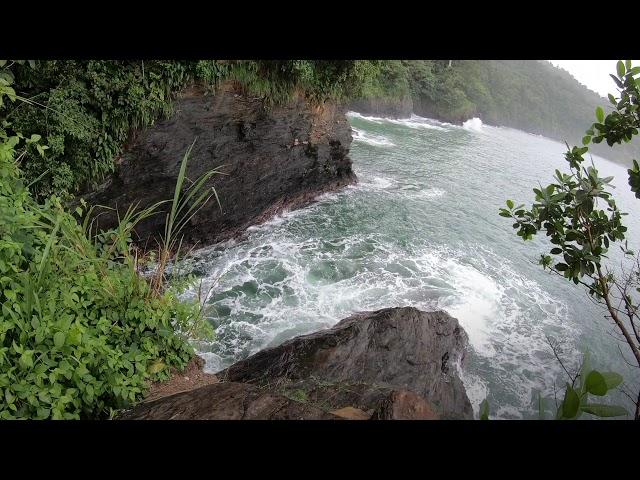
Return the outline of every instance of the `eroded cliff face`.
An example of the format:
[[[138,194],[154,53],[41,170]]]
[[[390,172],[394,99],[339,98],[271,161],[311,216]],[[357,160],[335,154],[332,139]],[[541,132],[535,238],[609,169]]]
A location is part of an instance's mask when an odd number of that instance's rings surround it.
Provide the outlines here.
[[[261,99],[245,94],[234,83],[225,83],[215,94],[207,95],[203,89],[194,87],[184,92],[176,102],[174,115],[137,134],[121,157],[116,173],[97,190],[84,197],[89,203],[116,207],[123,213],[130,204],[140,201],[140,208],[172,198],[182,158],[190,145],[196,140],[188,163],[187,177],[192,180],[212,168],[218,167],[226,174],[215,176],[209,184],[215,187],[221,206],[213,199],[193,217],[184,232],[186,244],[210,244],[226,240],[239,235],[249,226],[263,221],[285,209],[299,208],[313,201],[319,194],[341,188],[357,181],[348,154],[352,139],[350,127],[342,109],[329,104],[315,107],[300,97],[282,106],[267,107]],[[141,244],[164,232],[165,214],[161,213],[142,222],[135,228]],[[114,213],[105,213],[99,217],[99,226],[104,227],[112,225],[116,217]]]
[[[372,98],[355,100],[351,102],[346,106],[347,110],[356,112],[365,115],[396,119],[409,118],[414,114],[423,117],[460,125],[465,121],[475,115],[448,113],[440,111],[429,102],[423,99],[417,98],[407,97],[402,99],[386,99]],[[482,117],[478,112],[477,116]]]

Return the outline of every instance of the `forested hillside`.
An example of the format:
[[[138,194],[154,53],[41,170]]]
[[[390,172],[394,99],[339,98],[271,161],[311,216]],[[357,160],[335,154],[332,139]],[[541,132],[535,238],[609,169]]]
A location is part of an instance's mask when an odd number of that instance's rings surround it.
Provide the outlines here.
[[[384,61],[377,65],[377,74],[366,78],[363,93],[364,98],[394,99],[398,101],[411,97],[414,113],[423,116],[458,122],[476,116],[488,124],[506,126],[573,144],[580,144],[584,132],[595,120],[595,110],[598,105],[610,110],[610,101],[583,86],[567,72],[552,65],[546,61],[518,60],[411,60],[407,61]],[[637,142],[609,148],[605,145],[593,145],[592,150],[614,160],[630,164],[632,158],[640,156],[640,147]],[[616,93],[616,85],[611,80],[611,92]]]

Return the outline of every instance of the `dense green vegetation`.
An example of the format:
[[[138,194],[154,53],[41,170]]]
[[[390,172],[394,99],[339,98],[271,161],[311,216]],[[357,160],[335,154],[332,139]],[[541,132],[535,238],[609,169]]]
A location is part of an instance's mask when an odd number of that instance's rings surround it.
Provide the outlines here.
[[[180,301],[178,288],[156,280],[165,276],[159,268],[149,281],[138,273],[143,259],[131,243],[131,232],[137,221],[155,213],[157,205],[138,212],[128,210],[114,230],[96,232],[92,227],[90,211],[83,203],[72,212],[67,211],[58,196],[52,195],[40,204],[34,200],[18,165],[31,149],[42,155],[47,152],[39,135],[24,136],[3,116],[0,141],[0,418],[72,419],[105,417],[141,399],[150,381],[168,378],[170,367],[183,368],[193,355],[193,349],[187,341],[191,336],[211,333],[201,319],[200,303]],[[191,186],[183,196],[180,178],[167,225],[181,226],[184,201],[180,198],[206,198]],[[0,77],[0,115],[14,107],[18,99],[9,76]],[[166,235],[164,246],[175,244],[173,235]],[[187,214],[198,208],[198,202],[191,201]]]
[[[415,114],[451,121],[460,121],[476,116],[489,124],[506,126],[572,143],[578,142],[583,135],[585,125],[592,116],[596,107],[605,103],[605,99],[583,86],[567,72],[557,68],[545,61],[511,60],[452,60],[413,60],[409,61],[385,61],[378,64],[362,92],[364,98],[402,99],[409,95],[413,101]],[[611,159],[626,162],[640,154],[640,148],[632,143],[612,150],[598,146],[593,147],[594,153],[604,155]]]
[[[555,171],[554,183],[534,189],[535,203],[527,210],[524,205],[516,206],[512,200],[507,200],[506,208],[500,210],[500,215],[514,221],[513,227],[523,240],[529,240],[536,234],[544,232],[552,245],[548,254],[542,254],[539,261],[542,266],[576,284],[585,287],[590,297],[604,307],[614,327],[631,353],[638,369],[640,362],[640,256],[628,248],[625,238],[627,229],[623,222],[624,213],[618,209],[612,192],[611,177],[601,177],[595,165],[585,166],[585,156],[593,143],[599,144],[605,141],[609,147],[631,141],[640,131],[640,77],[640,67],[633,67],[630,61],[618,61],[615,81],[620,96],[608,95],[614,110],[607,115],[599,105],[595,110],[596,120],[586,132],[581,146],[568,147],[565,157],[568,164],[568,172]],[[584,392],[575,390],[576,382],[574,377],[572,384],[567,384],[563,406],[565,417],[570,404],[571,419],[575,417],[587,401]],[[628,171],[628,182],[636,197],[640,198],[640,167],[636,160]],[[617,245],[625,255],[620,268],[605,264],[609,249]],[[640,421],[640,391],[626,394],[635,404],[635,419]]]

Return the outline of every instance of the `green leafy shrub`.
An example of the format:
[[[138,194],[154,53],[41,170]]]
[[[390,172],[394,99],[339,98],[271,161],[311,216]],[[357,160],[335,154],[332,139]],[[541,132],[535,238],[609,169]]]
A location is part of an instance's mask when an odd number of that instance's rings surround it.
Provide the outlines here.
[[[640,305],[638,301],[640,290],[640,257],[626,244],[627,229],[622,218],[628,214],[619,210],[612,192],[614,177],[601,177],[592,159],[590,167],[584,165],[590,142],[600,143],[605,139],[610,147],[623,142],[630,142],[640,129],[640,119],[637,113],[640,103],[640,68],[632,67],[631,61],[617,63],[617,76],[612,75],[618,88],[619,98],[609,94],[609,99],[616,109],[606,116],[602,106],[595,109],[596,121],[585,133],[581,147],[567,145],[565,156],[569,169],[568,173],[555,170],[554,183],[534,189],[535,201],[529,210],[523,204],[518,206],[511,200],[506,200],[506,208],[499,209],[499,215],[514,221],[512,226],[523,240],[531,240],[535,234],[544,232],[551,243],[548,253],[541,253],[539,262],[542,267],[578,285],[582,285],[594,301],[604,307],[615,329],[622,336],[640,369]],[[633,159],[633,168],[628,169],[628,182],[632,192],[639,198],[640,176],[637,160]],[[609,249],[617,244],[624,256],[619,269],[613,266],[609,259]],[[640,420],[640,390],[636,395],[634,418]],[[576,394],[568,387],[566,398],[575,400]]]
[[[68,419],[103,418],[140,400],[150,380],[168,378],[169,367],[183,368],[193,355],[193,349],[187,341],[189,334],[211,332],[202,328],[200,304],[182,302],[175,288],[154,288],[137,271],[138,259],[131,244],[131,231],[137,221],[154,213],[157,206],[138,212],[129,209],[114,230],[91,234],[90,213],[81,205],[73,214],[66,211],[58,197],[52,195],[41,205],[32,198],[16,163],[33,146],[43,148],[37,135],[26,138],[16,133],[5,119],[0,131],[0,418]],[[0,82],[0,113],[3,100],[15,101],[17,97],[9,81]],[[187,197],[200,196],[198,191],[189,190]]]
[[[34,202],[21,182],[15,166],[3,159],[0,165],[0,233],[0,302],[2,310],[0,325],[0,418],[92,418],[105,416],[112,409],[124,408],[141,398],[149,378],[166,378],[167,366],[184,367],[193,354],[193,349],[179,332],[194,318],[194,306],[180,302],[173,291],[168,291],[159,296],[153,294],[149,285],[123,257],[129,254],[118,247],[129,244],[130,239],[120,237],[121,232],[104,232],[100,237],[104,242],[91,242],[75,218],[64,210],[55,196],[41,206]]]
[[[611,392],[619,387],[623,382],[622,376],[614,372],[602,372],[591,367],[589,354],[585,353],[577,370],[571,373],[559,355],[559,343],[553,343],[549,338],[549,343],[556,357],[566,374],[570,382],[565,382],[564,396],[559,402],[557,396],[558,390],[553,390],[553,397],[549,395],[544,396],[540,393],[535,394],[533,398],[533,405],[540,420],[549,420],[548,412],[552,414],[554,420],[576,420],[587,414],[591,417],[605,418],[629,416],[629,412],[624,407],[617,405],[592,401],[592,396],[604,398]],[[478,417],[481,420],[488,420],[490,412],[488,400],[484,399],[480,405]]]
[[[608,393],[617,388],[623,383],[623,378],[616,372],[602,372],[590,367],[589,354],[584,354],[582,363],[578,372],[571,374],[561,362],[571,382],[566,382],[564,396],[562,402],[555,407],[555,419],[564,420],[579,419],[584,414],[602,418],[626,416],[630,413],[621,406],[591,401],[591,396],[606,397]],[[547,410],[552,410],[551,406],[552,398],[539,396],[538,401],[538,415],[540,419],[545,419]]]
[[[360,61],[363,71],[368,72],[362,78],[362,87],[358,90],[354,90],[351,94],[363,98],[368,98],[388,100],[400,100],[411,95],[409,76],[406,63],[398,60],[389,60],[376,62],[364,61]]]

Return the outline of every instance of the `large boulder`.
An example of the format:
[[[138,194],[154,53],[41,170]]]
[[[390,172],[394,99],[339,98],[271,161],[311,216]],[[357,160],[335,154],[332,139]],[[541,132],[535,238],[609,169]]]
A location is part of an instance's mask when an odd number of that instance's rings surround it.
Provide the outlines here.
[[[249,226],[263,221],[285,209],[299,208],[313,201],[319,194],[341,188],[356,181],[348,151],[352,140],[350,127],[343,110],[329,103],[319,106],[313,105],[300,96],[283,105],[268,106],[262,99],[246,94],[235,84],[227,82],[211,95],[196,87],[184,91],[176,101],[173,116],[137,133],[126,148],[113,175],[98,189],[84,196],[88,203],[118,208],[122,213],[132,204],[139,202],[141,208],[172,198],[182,158],[190,145],[196,140],[187,168],[187,178],[194,180],[204,172],[219,166],[224,175],[215,175],[208,185],[215,187],[221,206],[213,199],[193,217],[184,231],[186,244],[211,244],[237,236]],[[164,232],[165,214],[158,214],[144,220],[135,227],[140,242],[144,243]],[[118,217],[113,211],[102,212],[97,218],[100,227],[111,227]]]
[[[457,371],[457,365],[462,363],[468,338],[456,319],[442,311],[424,312],[412,307],[404,307],[357,313],[339,322],[333,328],[294,338],[274,348],[265,349],[217,374],[221,381],[242,382],[301,392],[316,402],[323,402],[330,398],[334,401],[333,407],[351,405],[365,410],[377,407],[390,396],[393,390],[407,390],[421,396],[432,405],[434,412],[442,418],[472,418],[473,410]]]

